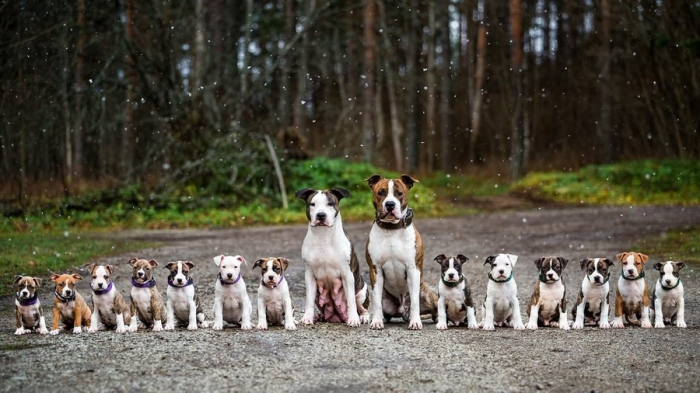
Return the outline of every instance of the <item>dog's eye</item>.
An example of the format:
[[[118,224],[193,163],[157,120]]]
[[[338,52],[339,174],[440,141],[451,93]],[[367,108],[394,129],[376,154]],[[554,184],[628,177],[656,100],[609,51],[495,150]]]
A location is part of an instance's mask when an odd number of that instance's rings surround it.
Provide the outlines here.
[[[400,197],[403,196],[403,192],[399,191],[397,191],[396,195]]]
[[[315,207],[315,203],[311,203],[310,206]]]
[[[379,192],[377,194],[380,196],[385,196],[386,194],[386,190],[382,189],[383,190],[379,190]]]
[[[660,272],[661,277],[662,276],[666,273],[662,271],[663,272]]]
[[[96,279],[96,275],[93,275],[92,278],[95,279]]]
[[[108,276],[106,275],[104,275],[104,279],[108,279]]]
[[[335,203],[331,201],[329,201],[328,204],[328,206],[332,206],[331,207],[335,205]]]

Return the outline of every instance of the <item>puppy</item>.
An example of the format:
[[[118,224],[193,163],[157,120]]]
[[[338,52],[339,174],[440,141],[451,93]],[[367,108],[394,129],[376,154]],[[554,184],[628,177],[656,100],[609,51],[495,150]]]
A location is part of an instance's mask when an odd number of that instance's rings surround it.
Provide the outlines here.
[[[294,319],[292,302],[287,281],[284,276],[284,272],[288,266],[289,262],[286,258],[272,257],[257,260],[254,264],[253,269],[260,266],[261,272],[261,280],[258,290],[258,322],[257,329],[264,330],[268,329],[268,325],[284,324],[286,330],[296,330],[296,322]]]
[[[654,269],[660,271],[660,277],[657,281],[652,293],[651,311],[655,318],[655,328],[663,328],[666,324],[675,323],[677,327],[685,328],[686,324],[684,318],[684,289],[679,276],[679,271],[686,266],[684,262],[665,261],[654,264]]]
[[[586,258],[580,261],[581,269],[586,271],[581,287],[576,304],[571,311],[575,321],[572,327],[575,329],[583,329],[584,323],[589,324],[596,324],[603,329],[611,328],[608,320],[609,308],[609,288],[610,268],[614,265],[613,261],[607,258]]]
[[[641,328],[652,328],[649,316],[650,303],[646,281],[644,279],[645,274],[644,269],[644,264],[648,261],[648,256],[637,252],[625,252],[617,255],[617,259],[622,263],[622,271],[618,283],[616,293],[615,316],[612,325],[613,328],[624,328],[624,321],[637,325],[641,323]]]
[[[162,299],[161,295],[156,286],[156,279],[153,275],[153,269],[158,266],[158,262],[152,259],[148,260],[132,258],[128,263],[132,266],[132,273],[131,304],[130,308],[131,322],[128,329],[131,333],[137,331],[140,322],[146,327],[152,327],[153,332],[159,332],[163,330],[162,322],[166,318],[167,312],[165,304]]]
[[[247,261],[240,255],[232,256],[227,256],[221,255],[213,258],[215,263],[218,267],[219,271],[215,285],[215,293],[213,313],[214,313],[214,322],[212,326],[212,330],[222,330],[224,322],[232,324],[240,325],[242,330],[249,330],[253,328],[251,321],[251,312],[252,306],[248,296],[245,283],[242,277],[241,265]]]
[[[14,277],[13,283],[17,288],[15,300],[16,310],[15,314],[16,318],[16,328],[15,335],[21,335],[35,331],[43,335],[49,333],[45,323],[45,319],[38,296],[38,288],[41,284],[41,279],[28,276],[18,275]]]
[[[179,261],[166,264],[164,268],[169,270],[166,307],[167,313],[167,321],[165,326],[165,330],[174,330],[176,325],[182,325],[187,324],[187,330],[197,330],[198,326],[205,328],[207,325],[203,311],[197,295],[194,283],[194,279],[190,274],[190,270],[194,268],[194,264],[190,261]]]
[[[529,311],[529,321],[526,327],[533,330],[538,328],[538,326],[551,326],[566,330],[570,329],[568,322],[566,303],[566,291],[565,286],[562,280],[562,273],[568,262],[568,259],[556,256],[538,258],[535,263],[539,271],[539,282],[536,284],[528,306]]]
[[[438,287],[438,321],[436,327],[439,330],[446,330],[448,320],[457,326],[466,322],[469,329],[478,329],[478,325],[476,321],[475,312],[471,294],[471,290],[466,278],[462,273],[462,265],[469,259],[460,253],[456,256],[447,256],[441,254],[433,259],[441,265],[441,281]]]
[[[115,328],[117,333],[124,333],[127,331],[126,326],[131,321],[130,311],[122,295],[116,288],[114,283],[111,278],[114,269],[112,265],[98,265],[94,263],[86,266],[92,277],[91,283],[93,308],[92,310],[90,327],[87,331],[93,333],[99,330]]]
[[[519,301],[517,295],[517,285],[512,271],[518,259],[518,255],[506,254],[490,255],[485,261],[484,265],[490,265],[489,279],[486,296],[482,309],[483,319],[481,325],[484,330],[494,330],[496,326],[505,326],[512,327],[517,330],[524,330],[520,309]]]
[[[52,274],[51,281],[55,283],[52,330],[48,333],[55,335],[59,333],[59,321],[67,330],[73,325],[73,334],[81,334],[83,326],[89,329],[91,322],[91,311],[84,299],[76,290],[77,282],[83,278],[77,274]]]
[[[349,191],[340,187],[329,190],[313,190],[307,188],[296,192],[296,196],[306,201],[306,213],[309,224],[306,236],[302,245],[302,258],[306,266],[305,282],[306,286],[306,298],[305,311],[300,323],[307,325],[314,324],[314,302],[320,311],[317,318],[322,321],[335,322],[343,322],[352,327],[356,327],[369,322],[369,313],[367,309],[369,302],[367,284],[363,281],[354,247],[343,228],[339,205],[342,199],[350,196]]]

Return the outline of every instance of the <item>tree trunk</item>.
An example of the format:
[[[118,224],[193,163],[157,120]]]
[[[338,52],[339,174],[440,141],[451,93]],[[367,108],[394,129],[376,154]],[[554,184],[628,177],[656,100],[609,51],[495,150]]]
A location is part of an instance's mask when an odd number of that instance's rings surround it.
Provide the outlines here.
[[[245,0],[245,19],[243,41],[241,44],[242,47],[240,51],[242,55],[241,62],[242,67],[240,71],[240,93],[239,102],[236,109],[235,121],[241,122],[243,114],[243,109],[247,104],[247,100],[249,88],[249,63],[250,55],[248,50],[251,40],[251,32],[253,16],[253,0]]]
[[[441,14],[441,28],[440,42],[442,59],[441,88],[441,100],[440,141],[441,170],[445,172],[448,172],[454,169],[454,160],[450,153],[451,149],[450,142],[450,131],[451,127],[450,118],[450,112],[452,92],[451,86],[453,82],[452,73],[452,55],[450,35],[450,17],[449,10],[450,0],[444,2]]]
[[[427,90],[427,96],[426,118],[427,128],[425,166],[424,171],[432,171],[434,167],[436,130],[435,119],[436,98],[435,63],[435,0],[429,1],[428,22],[428,37],[427,35],[428,44],[426,82]]]
[[[306,124],[305,107],[308,89],[309,71],[308,65],[309,37],[312,33],[311,31],[306,31],[301,38],[301,46],[298,52],[297,86],[295,98],[293,104],[293,125],[302,135],[307,136]],[[309,0],[307,6],[305,21],[307,25],[309,24],[315,9],[315,0]]]
[[[602,35],[600,53],[601,62],[600,81],[599,85],[600,89],[601,102],[600,113],[600,129],[604,146],[605,156],[606,163],[612,163],[615,158],[614,133],[611,122],[611,102],[609,90],[610,80],[610,9],[608,0],[601,0],[601,13]]]
[[[403,172],[405,167],[403,152],[401,141],[403,130],[402,123],[398,115],[397,92],[394,80],[393,63],[395,56],[392,46],[387,33],[386,18],[384,2],[381,0],[378,3],[379,7],[381,28],[384,33],[382,34],[384,47],[383,50],[384,57],[385,75],[387,87],[387,94],[389,101],[389,105],[391,125],[391,134],[392,146],[394,151],[396,170]]]
[[[75,98],[73,130],[74,159],[73,162],[75,179],[80,180],[84,177],[83,168],[84,159],[83,156],[83,142],[84,138],[83,121],[83,97],[86,86],[84,71],[84,53],[87,39],[85,17],[86,9],[85,0],[77,0],[77,34],[75,68]]]
[[[419,121],[420,117],[418,89],[418,78],[417,61],[418,55],[417,32],[421,32],[421,27],[419,22],[417,9],[419,4],[419,0],[410,0],[410,27],[407,35],[406,64],[407,86],[406,100],[407,100],[406,118],[407,144],[406,148],[407,152],[407,170],[413,172],[418,169],[419,157]]]
[[[202,99],[204,79],[205,34],[204,19],[204,0],[196,0],[195,5],[195,26],[193,48],[193,57],[191,75],[192,73],[190,90],[191,96],[191,108],[190,125],[195,130],[192,136],[196,136],[196,131],[203,120],[202,113],[203,100]]]
[[[291,51],[286,51],[283,49],[292,39],[295,33],[295,25],[294,4],[293,0],[285,0],[285,32],[284,45],[280,45],[280,57],[281,73],[279,99],[279,123],[281,130],[290,125],[290,117],[289,112],[291,92],[290,89],[289,77],[291,64]]]
[[[375,117],[374,111],[375,89],[375,53],[376,49],[374,21],[375,21],[375,0],[367,0],[364,10],[363,18],[364,28],[364,44],[365,48],[364,55],[364,69],[365,77],[364,81],[363,98],[364,107],[362,121],[363,134],[362,138],[364,147],[363,150],[364,159],[368,162],[372,162],[374,150],[374,139]]]
[[[522,113],[523,101],[522,97],[523,91],[523,74],[522,70],[523,58],[522,2],[522,0],[510,0],[511,53],[512,97],[511,133],[510,180],[517,180],[523,177],[526,172],[525,153],[525,140]]]
[[[481,108],[483,100],[483,84],[485,64],[486,49],[487,45],[486,26],[483,22],[479,24],[478,31],[476,61],[474,80],[474,86],[472,108],[472,121],[470,139],[468,158],[470,163],[476,163],[477,159],[476,154],[476,146],[481,126]]]
[[[133,149],[134,145],[133,138],[135,127],[135,102],[137,98],[136,91],[137,93],[138,77],[135,68],[135,61],[132,55],[132,51],[127,51],[125,58],[126,68],[127,89],[124,126],[122,132],[121,148],[122,166],[122,174],[127,183],[131,182],[133,171],[133,162],[134,158]],[[131,46],[136,46],[136,28],[135,11],[136,0],[126,0],[125,27],[127,41]]]

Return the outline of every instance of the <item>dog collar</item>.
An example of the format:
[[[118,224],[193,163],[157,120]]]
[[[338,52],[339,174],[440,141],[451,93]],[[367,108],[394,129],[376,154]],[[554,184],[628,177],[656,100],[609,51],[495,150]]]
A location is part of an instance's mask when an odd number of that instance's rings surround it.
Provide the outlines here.
[[[645,273],[644,269],[636,278],[629,278],[625,276],[624,271],[625,270],[622,270],[621,277],[624,279],[628,280],[633,281],[641,279],[645,277]]]
[[[509,281],[513,278],[513,274],[511,272],[511,274],[507,279],[503,280],[498,280],[494,279],[490,272],[488,274],[489,279],[495,282],[500,283],[504,283]]]
[[[399,222],[393,224],[381,221],[378,214],[375,209],[375,222],[380,228],[388,230],[404,229],[412,224],[413,214],[413,208],[408,208],[406,213],[403,218],[399,220]]]
[[[602,285],[603,285],[609,281],[610,276],[608,273],[608,275],[603,283],[599,284]],[[590,277],[587,273],[586,276],[589,282],[592,283],[593,283],[590,279]]]
[[[55,296],[64,303],[67,303],[75,300],[76,296],[75,291],[72,296],[68,298],[65,298],[62,296],[56,291],[55,292]]]
[[[102,295],[107,293],[111,291],[113,287],[113,283],[111,280],[108,286],[108,287],[103,290],[97,290],[93,289],[93,293],[96,295]]]
[[[444,276],[444,275],[441,276],[442,282],[442,283],[448,287],[452,288],[455,287],[463,282],[465,278],[463,274],[460,275],[460,280],[457,282],[453,282],[445,281]]]
[[[139,282],[132,278],[131,284],[135,287],[142,288],[150,288],[155,286],[156,285],[156,281],[155,277],[153,277],[148,281],[143,283],[139,283]]]
[[[193,285],[194,279],[193,281],[193,277],[190,277],[185,285],[176,285],[169,277],[168,280],[168,285],[177,288],[185,287],[188,286]]]
[[[275,288],[281,284],[284,279],[284,276],[282,275],[279,281],[271,288]],[[267,286],[264,281],[264,277],[261,281],[262,285]],[[240,279],[240,276],[239,277]]]
[[[36,304],[38,300],[38,295],[35,291],[33,297],[27,299],[23,299],[16,295],[16,299],[22,307],[23,306],[28,306]]]
[[[232,282],[228,282],[223,279],[220,272],[217,276],[217,277],[222,285],[232,285],[237,283],[241,278],[241,272],[239,272],[239,274],[237,278]]]
[[[679,286],[681,282],[680,278],[679,278],[674,286],[670,287],[665,286],[662,284],[661,283],[661,288],[665,290],[670,290],[675,288]]]

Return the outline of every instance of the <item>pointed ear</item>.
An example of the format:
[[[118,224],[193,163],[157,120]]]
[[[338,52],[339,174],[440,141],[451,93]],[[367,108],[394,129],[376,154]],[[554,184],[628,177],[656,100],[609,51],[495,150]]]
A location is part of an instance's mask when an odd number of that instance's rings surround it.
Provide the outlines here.
[[[266,261],[263,259],[259,259],[257,260],[256,260],[252,268],[253,269],[257,268],[255,267],[260,267],[262,270],[262,264]]]
[[[645,264],[648,260],[649,257],[647,255],[640,253],[637,254],[639,255],[641,259],[643,264]]]
[[[33,278],[33,282],[34,281],[36,287],[40,287],[42,283],[42,279],[40,278]]]
[[[148,261],[150,262],[148,263],[152,266],[150,267],[154,267],[158,266],[158,262],[156,260],[152,259]]]
[[[175,266],[176,264],[176,262],[170,262],[164,266],[164,270],[165,269],[171,270],[174,264]]]
[[[20,275],[15,275],[13,281],[13,285],[15,285],[19,283],[19,281],[24,277]]]
[[[495,255],[490,255],[492,256],[487,257],[486,261],[485,259],[484,265],[486,265],[488,264],[492,266],[494,261],[495,261],[496,257]]]
[[[624,253],[620,253],[616,255],[616,257],[620,262],[624,261],[625,257],[627,253],[628,252],[622,252]]]
[[[512,267],[514,267],[515,266],[518,259],[518,255],[506,254],[509,259],[511,262]]]
[[[90,264],[86,266],[85,266],[90,273],[91,274],[92,274],[94,269],[95,269],[96,265],[95,263],[92,263]]]
[[[316,192],[315,190],[309,188],[305,188],[295,192],[295,197],[299,198],[300,199],[307,200],[309,196]]]
[[[216,266],[220,266],[221,263],[221,261],[222,263],[225,257],[222,253],[222,255],[214,257],[213,259]]]
[[[113,265],[106,265],[105,267],[107,271],[108,271],[111,276],[113,273],[114,268]]]
[[[686,264],[685,263],[681,261],[676,261],[678,262],[675,262],[679,269],[679,270],[685,268],[686,266]]]
[[[282,264],[282,269],[286,271],[286,270],[288,266],[290,261],[288,259],[284,258],[277,258],[280,262],[281,266]]]
[[[350,197],[350,193],[349,190],[343,188],[337,187],[335,187],[328,191],[332,194],[340,201],[341,199]]]
[[[128,263],[130,265],[133,267],[133,266],[138,259],[137,258],[133,258],[129,260]]]
[[[557,257],[557,258],[561,264],[562,265],[562,269],[564,269],[567,265],[569,261],[567,258],[561,257]]]
[[[52,274],[50,278],[50,279],[52,282],[56,282],[57,280],[60,276],[57,274]]]
[[[413,187],[414,183],[419,183],[419,181],[410,177],[410,176],[405,174],[401,176],[401,178],[402,182],[410,189]]]
[[[461,264],[464,264],[469,258],[462,254],[458,254],[456,257],[456,259],[460,261]]]
[[[438,254],[434,259],[434,261],[442,265],[443,261],[447,258],[446,257],[444,254]]]
[[[247,265],[247,262],[244,257],[243,257],[239,255],[235,256],[235,258],[241,261],[245,264]]]
[[[660,271],[663,265],[661,262],[656,263],[653,267],[656,270]]]
[[[73,273],[72,278],[78,281],[82,280],[82,277],[78,274],[74,274]]]
[[[580,261],[580,266],[581,270],[585,270],[588,264],[591,260],[590,258],[585,258]]]
[[[194,263],[190,261],[187,261],[183,263],[187,266],[188,266],[189,269],[193,269],[195,267]]]
[[[543,256],[542,258],[536,259],[534,262],[539,271],[540,268],[541,269],[543,263],[545,259]]]
[[[367,181],[370,188],[372,187],[381,180],[382,177],[380,175],[377,174],[373,175],[367,179],[364,180]]]

